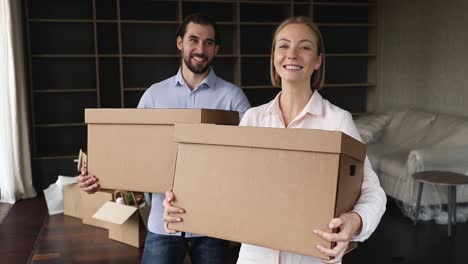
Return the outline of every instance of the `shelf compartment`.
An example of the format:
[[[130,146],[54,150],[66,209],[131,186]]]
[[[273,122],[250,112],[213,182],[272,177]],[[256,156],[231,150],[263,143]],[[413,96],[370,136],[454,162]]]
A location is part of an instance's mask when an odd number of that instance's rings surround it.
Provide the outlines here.
[[[124,19],[133,20],[177,20],[177,1],[142,1],[124,0],[120,0],[120,18],[126,20]]]
[[[218,25],[219,31],[220,31],[221,41],[219,50],[218,55],[223,54],[234,54],[235,52],[235,48],[237,45],[236,36],[235,38],[236,32],[236,26],[232,25]]]
[[[82,126],[78,127],[40,127],[36,128],[36,132],[37,152],[35,156],[52,156],[67,155],[76,154],[79,149],[86,149],[87,143],[87,130],[86,126]]]
[[[96,12],[96,19],[117,19],[117,0],[95,0]]]
[[[270,74],[270,63],[269,58],[242,58],[241,68],[242,74],[241,72],[242,80],[241,85],[244,86],[267,85],[271,85]]]
[[[85,40],[93,39],[93,28],[92,24],[76,23],[72,24],[56,23],[30,23],[31,51],[34,54],[38,54],[47,53],[51,54],[58,53],[70,53],[81,54],[94,53],[94,42]]]
[[[92,87],[96,87],[96,75],[95,62],[94,58],[77,58],[73,59],[67,58],[32,58],[32,69],[33,90],[39,90],[44,89],[48,90],[55,89],[88,89]]]
[[[95,108],[97,105],[96,93],[48,93],[50,94],[42,93],[34,93],[34,106],[35,120],[36,124],[59,123],[80,123],[84,122],[84,108]]]
[[[122,107],[121,100],[122,100],[121,95],[120,70],[119,59],[115,58],[99,58],[99,69],[100,91],[100,108],[118,108]]]
[[[148,87],[147,88],[140,90],[125,90],[124,95],[125,100],[123,101],[125,102],[124,105],[125,108],[136,108],[138,105],[139,101],[141,98],[144,92]]]
[[[29,18],[49,18],[60,19],[64,18],[71,19],[69,18],[78,19],[92,19],[93,10],[92,9],[92,0],[69,0],[65,1],[61,0],[43,0],[39,1],[35,0],[29,0],[28,3]]]
[[[124,80],[124,87],[149,87],[151,84],[162,81],[176,74],[180,65],[180,58],[124,58],[123,62]]]
[[[259,3],[261,2],[254,3],[250,3],[240,2],[240,21],[263,22],[273,22],[277,23],[285,19],[290,16],[290,2],[270,2],[268,3]]]
[[[349,28],[333,27],[319,27],[322,34],[324,40],[324,44],[326,53],[368,53],[368,28],[364,27],[353,27]],[[344,40],[350,40],[348,41],[342,41]]]
[[[368,67],[368,57],[326,57],[325,83],[330,84],[357,83],[367,83],[368,81],[367,77]]]
[[[250,103],[252,107],[258,106],[269,102],[275,98],[275,96],[282,90],[279,88],[273,88],[269,89],[259,88],[248,88],[250,89],[245,89],[243,90],[249,100]]]
[[[190,2],[184,1],[182,4],[182,17],[186,17],[188,14],[197,13],[202,12],[200,13],[205,13],[210,14],[214,18],[216,22],[230,22],[235,20],[235,8],[234,3],[221,1],[215,2],[202,2],[204,3],[196,2]]]
[[[313,15],[315,22],[320,23],[369,23],[369,7],[364,5],[365,6],[357,5],[349,5],[345,6],[339,5],[314,5],[313,11]]]
[[[118,39],[118,28],[117,23],[97,23],[97,38],[98,54],[119,54]]]
[[[232,58],[216,58],[213,62],[213,68],[217,76],[229,82],[234,83],[235,83],[234,71],[237,60],[238,59]]]
[[[276,26],[268,25],[270,26],[247,26],[243,25],[245,26],[241,26],[240,42],[241,46],[241,54],[270,54],[273,36]]]
[[[146,53],[157,54],[177,54],[178,50],[175,42],[177,25],[145,24],[122,24],[122,50],[124,54],[142,54]]]
[[[342,87],[325,87],[319,91],[321,95],[335,105],[346,110],[350,112],[367,112],[367,94],[368,86],[354,86],[350,88],[345,86]]]
[[[32,162],[33,180],[36,190],[41,191],[44,189],[48,188],[51,183],[55,183],[57,180],[59,175],[73,176],[78,175],[76,164],[73,160],[78,158],[78,154],[74,155],[68,155],[48,157],[33,157]],[[79,151],[79,148],[75,152]]]

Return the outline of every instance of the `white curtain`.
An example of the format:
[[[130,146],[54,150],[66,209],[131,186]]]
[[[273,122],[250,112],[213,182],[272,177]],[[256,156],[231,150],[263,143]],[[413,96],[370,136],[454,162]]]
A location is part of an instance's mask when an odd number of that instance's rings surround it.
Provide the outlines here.
[[[0,180],[1,202],[13,203],[19,199],[34,197],[36,194],[32,184],[32,180],[28,128],[26,93],[23,47],[22,34],[21,1],[13,0],[0,0]]]

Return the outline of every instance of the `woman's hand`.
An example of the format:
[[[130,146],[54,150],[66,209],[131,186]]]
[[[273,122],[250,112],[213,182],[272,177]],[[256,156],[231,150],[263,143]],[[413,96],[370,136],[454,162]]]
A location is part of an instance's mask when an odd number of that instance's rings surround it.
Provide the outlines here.
[[[331,233],[320,230],[314,230],[314,233],[328,241],[336,243],[335,247],[331,249],[325,247],[321,245],[317,245],[317,248],[319,251],[332,258],[331,260],[324,260],[323,262],[328,264],[333,263],[339,263],[341,260],[346,250],[351,239],[361,231],[362,226],[362,222],[361,218],[358,214],[353,212],[341,214],[339,218],[335,218],[330,221],[329,226],[330,229],[338,228],[340,232],[336,233]]]
[[[88,167],[82,167],[81,169],[81,173],[80,175],[76,177],[78,184],[81,189],[89,194],[92,194],[100,190],[100,186],[98,182],[98,179],[93,175],[88,175],[87,168]]]
[[[165,192],[166,197],[163,202],[164,210],[163,218],[164,220],[164,227],[167,233],[169,234],[173,234],[177,232],[177,231],[169,229],[168,226],[169,223],[173,223],[182,222],[183,219],[179,216],[179,214],[183,214],[185,212],[183,209],[173,206],[171,202],[175,200],[175,197],[171,189]]]

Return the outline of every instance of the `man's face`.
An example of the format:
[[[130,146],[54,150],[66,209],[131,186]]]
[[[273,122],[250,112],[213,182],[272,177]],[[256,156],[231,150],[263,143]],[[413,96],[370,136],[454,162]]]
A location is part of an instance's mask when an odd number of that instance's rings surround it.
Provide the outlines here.
[[[217,53],[220,46],[215,45],[215,33],[213,27],[209,25],[203,25],[190,22],[187,26],[185,34],[183,39],[180,37],[177,38],[177,48],[181,51],[184,64],[191,71],[196,74],[204,74],[208,70],[211,65],[212,61]]]

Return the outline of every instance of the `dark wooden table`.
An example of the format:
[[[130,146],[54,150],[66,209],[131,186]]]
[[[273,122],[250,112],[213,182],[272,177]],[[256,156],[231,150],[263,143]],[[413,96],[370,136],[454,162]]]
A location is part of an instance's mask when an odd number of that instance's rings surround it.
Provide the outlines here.
[[[452,233],[452,224],[456,225],[456,187],[459,185],[463,185],[468,184],[468,176],[461,174],[452,172],[440,171],[426,171],[422,172],[414,173],[413,178],[419,183],[415,216],[414,225],[416,225],[419,216],[420,204],[423,188],[424,183],[428,183],[436,185],[447,186],[448,190],[447,200],[448,204],[448,236],[450,237]]]
[[[107,230],[92,226],[82,224],[82,220],[60,214],[61,215],[46,216],[44,224],[35,245],[32,255],[32,263],[140,263],[143,250],[109,239]]]

